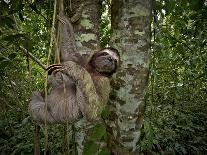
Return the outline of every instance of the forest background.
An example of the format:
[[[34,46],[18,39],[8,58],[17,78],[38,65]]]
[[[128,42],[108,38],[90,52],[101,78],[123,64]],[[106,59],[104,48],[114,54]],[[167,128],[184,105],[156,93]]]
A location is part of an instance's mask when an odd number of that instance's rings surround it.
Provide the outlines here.
[[[160,154],[167,152],[174,154],[207,154],[207,117],[206,113],[207,109],[207,31],[207,3],[203,0],[158,0],[153,2],[152,23],[151,33],[152,49],[150,64],[150,75],[148,88],[145,97],[146,110],[145,111],[145,119],[141,137],[139,143],[140,150],[145,153]],[[53,1],[32,1],[24,2],[20,0],[9,1],[5,0],[0,0],[0,102],[0,154],[32,154],[33,150],[33,139],[34,125],[28,114],[27,108],[31,92],[44,87],[44,74],[42,68],[24,55],[19,47],[22,46],[39,58],[43,64],[46,64],[50,37],[50,31],[53,12]],[[101,47],[107,46],[110,36],[110,13],[107,11],[111,4],[105,1],[102,7],[103,14],[101,24]],[[62,143],[64,140],[63,134],[57,131],[63,130],[61,126],[49,127],[49,133],[51,136],[51,144],[54,152],[62,149]],[[98,148],[89,143],[86,152],[89,154]],[[41,139],[42,145],[45,141]]]

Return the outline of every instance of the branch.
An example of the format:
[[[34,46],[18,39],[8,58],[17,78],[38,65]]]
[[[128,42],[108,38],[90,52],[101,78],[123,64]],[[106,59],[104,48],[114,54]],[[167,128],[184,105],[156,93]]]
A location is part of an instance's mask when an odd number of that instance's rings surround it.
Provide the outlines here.
[[[35,57],[32,53],[28,52],[24,47],[20,46],[20,48],[21,48],[23,53],[27,56],[28,56],[40,66],[45,70],[46,70],[45,64],[44,66],[39,59]]]

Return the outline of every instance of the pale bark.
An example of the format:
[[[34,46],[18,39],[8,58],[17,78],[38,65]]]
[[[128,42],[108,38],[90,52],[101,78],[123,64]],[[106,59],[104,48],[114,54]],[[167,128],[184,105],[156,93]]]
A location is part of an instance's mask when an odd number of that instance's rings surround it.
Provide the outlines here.
[[[141,128],[143,124],[144,104],[144,97],[147,84],[150,48],[150,21],[152,1],[150,0],[127,0],[129,1],[121,0],[114,0],[112,6],[112,27],[113,31],[110,44],[113,47],[117,48],[120,52],[122,63],[114,81],[113,88],[113,98],[110,102],[113,107],[113,112],[109,120],[106,121],[109,127],[112,135],[110,138],[110,144],[106,145],[112,148],[114,154],[126,155],[132,152],[136,155],[139,151],[138,141],[140,140]],[[88,0],[89,4],[84,7],[80,20],[72,26],[74,27],[77,48],[80,53],[89,55],[100,48],[99,36],[100,12],[100,0]],[[83,142],[86,135],[87,128],[91,128],[91,123],[89,123],[83,119],[75,124],[77,132],[76,135],[76,141],[78,144],[78,154],[82,154],[83,146]],[[81,4],[85,2],[84,0],[76,0],[72,2],[72,7],[75,11]]]
[[[138,143],[140,139],[141,130],[143,123],[143,117],[145,105],[144,104],[144,99],[145,91],[147,86],[149,61],[150,49],[150,22],[152,2],[151,0],[127,0],[114,0],[112,3],[112,29],[113,31],[110,44],[119,50],[121,55],[122,62],[119,73],[117,73],[114,87],[114,91],[116,98],[111,99],[111,103],[114,108],[112,118],[107,122],[111,129],[113,137],[111,140],[111,147],[116,149],[112,150],[116,154],[129,154],[127,153],[132,152],[137,155],[139,151],[139,147]]]
[[[101,5],[101,1],[97,0],[86,0],[88,1],[82,0],[73,0],[72,3],[72,10],[77,10],[79,9],[81,5],[85,5],[83,8],[82,13],[79,20],[75,23],[73,24],[75,35],[76,43],[78,51],[79,52],[83,55],[88,55],[86,56],[93,54],[95,51],[100,49],[100,43],[99,39],[100,35],[100,29],[99,31],[100,26],[99,26],[101,18],[101,14],[100,9]],[[78,154],[82,154],[84,146],[84,143],[86,139],[88,130],[92,127],[93,127],[92,123],[87,122],[84,118],[75,124],[76,131],[79,131],[75,133],[75,140],[77,144]]]
[[[99,0],[86,0],[88,1],[82,0],[73,0],[72,3],[74,10],[76,10],[82,5],[86,5],[83,7],[82,14],[78,22],[74,24],[74,28],[76,40],[76,44],[79,52],[80,51],[83,54],[91,55],[93,52],[100,49],[100,43],[99,39],[100,35],[100,29],[99,31],[100,26],[99,26],[101,18],[101,14],[100,10],[101,6],[101,1]]]

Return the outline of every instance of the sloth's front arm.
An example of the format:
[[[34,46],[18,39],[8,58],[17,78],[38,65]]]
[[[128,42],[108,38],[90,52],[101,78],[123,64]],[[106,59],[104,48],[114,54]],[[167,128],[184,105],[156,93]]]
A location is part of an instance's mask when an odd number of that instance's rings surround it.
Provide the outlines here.
[[[76,63],[72,61],[68,61],[60,65],[54,65],[53,68],[54,72],[58,73],[60,72],[65,75],[67,76],[74,81],[77,88],[77,92],[76,95],[78,104],[81,111],[84,117],[85,117],[89,120],[95,120],[100,114],[108,100],[109,96],[110,88],[110,83],[108,78],[106,77],[96,77],[92,78],[89,72],[84,68]],[[57,69],[54,70],[55,66]]]

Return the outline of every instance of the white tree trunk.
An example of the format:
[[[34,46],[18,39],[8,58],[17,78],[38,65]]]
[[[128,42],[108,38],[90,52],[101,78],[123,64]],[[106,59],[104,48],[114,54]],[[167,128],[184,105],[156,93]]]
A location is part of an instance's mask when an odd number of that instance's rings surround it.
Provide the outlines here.
[[[114,108],[112,120],[108,121],[109,126],[112,130],[112,133],[116,140],[112,139],[112,143],[111,145],[115,148],[114,153],[117,154],[126,154],[130,152],[136,152],[137,155],[139,148],[138,143],[140,139],[141,130],[143,123],[143,117],[145,105],[144,104],[145,88],[146,90],[147,85],[149,70],[150,44],[150,33],[152,0],[127,0],[129,1],[121,0],[113,0],[112,3],[112,29],[113,33],[112,35],[110,44],[116,48],[120,51],[122,63],[119,71],[116,78],[114,87],[114,91],[116,95],[116,98],[110,101]]]

